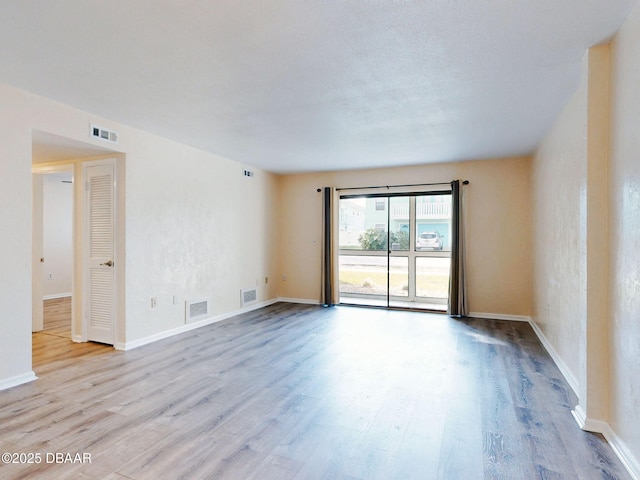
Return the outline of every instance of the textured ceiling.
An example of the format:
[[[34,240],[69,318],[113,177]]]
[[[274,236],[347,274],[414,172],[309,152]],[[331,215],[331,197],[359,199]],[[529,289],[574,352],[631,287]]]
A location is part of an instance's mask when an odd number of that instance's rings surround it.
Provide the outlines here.
[[[588,47],[611,38],[638,0],[430,0],[426,1],[226,0],[93,0],[1,0],[0,11],[0,82],[245,163],[276,172],[330,170],[453,161],[527,154],[533,150],[577,86],[581,59]]]

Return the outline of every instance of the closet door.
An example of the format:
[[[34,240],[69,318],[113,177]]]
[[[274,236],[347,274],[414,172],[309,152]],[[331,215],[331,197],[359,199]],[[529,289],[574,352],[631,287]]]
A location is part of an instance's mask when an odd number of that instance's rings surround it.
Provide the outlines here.
[[[115,208],[114,199],[114,165],[110,161],[104,164],[85,166],[86,191],[85,200],[86,224],[87,265],[88,269],[87,276],[88,280],[87,284],[85,311],[87,330],[87,340],[114,345],[114,316],[115,284],[114,233],[115,225],[114,212]]]

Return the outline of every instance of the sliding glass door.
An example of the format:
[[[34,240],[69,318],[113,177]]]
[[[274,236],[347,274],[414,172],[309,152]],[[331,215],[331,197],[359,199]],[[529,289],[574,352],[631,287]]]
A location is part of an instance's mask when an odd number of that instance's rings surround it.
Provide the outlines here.
[[[403,308],[419,308],[433,310],[446,310],[447,303],[450,257],[451,219],[451,192],[428,192],[417,194],[353,196],[341,196],[339,210],[339,263],[340,303]]]
[[[415,301],[427,308],[446,311],[448,298],[451,251],[452,226],[451,219],[451,192],[443,193],[437,193],[412,197],[415,204],[415,213],[412,218],[415,234],[414,262],[415,268]]]

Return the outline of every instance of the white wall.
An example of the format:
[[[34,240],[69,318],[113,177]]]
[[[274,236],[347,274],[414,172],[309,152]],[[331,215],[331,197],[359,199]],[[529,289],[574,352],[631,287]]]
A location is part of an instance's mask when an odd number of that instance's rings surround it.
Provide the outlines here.
[[[240,309],[240,289],[254,286],[258,288],[259,301],[276,298],[275,279],[279,261],[277,244],[278,234],[277,178],[273,175],[255,169],[255,177],[244,177],[241,164],[220,158],[155,137],[152,141],[136,143],[127,152],[127,197],[126,201],[127,263],[127,290],[135,293],[127,296],[127,343],[184,324],[184,300],[206,298],[211,300],[213,313],[217,315]],[[158,297],[158,308],[150,309],[150,297]],[[172,305],[173,296],[177,296],[179,305]],[[265,284],[265,277],[272,280]]]
[[[45,260],[42,273],[43,291],[44,298],[57,298],[71,295],[72,286],[73,246],[72,227],[73,213],[73,185],[63,181],[70,181],[72,177],[71,173],[52,173],[43,175],[43,256]]]
[[[0,263],[2,270],[0,277],[0,388],[34,379],[31,369],[31,210],[31,145],[30,130],[24,124],[24,103],[13,91],[0,88],[0,176],[0,223],[3,227],[3,233],[0,237]]]
[[[32,378],[31,365],[31,188],[31,133],[33,129],[104,147],[108,145],[88,137],[88,124],[95,123],[119,132],[118,150],[124,154],[124,160],[119,162],[120,174],[117,187],[125,192],[120,202],[126,216],[121,227],[127,228],[122,237],[125,255],[124,281],[119,292],[122,298],[117,342],[126,345],[184,326],[184,300],[206,296],[212,300],[212,315],[228,314],[240,310],[240,288],[257,286],[259,303],[276,299],[276,278],[279,262],[277,176],[256,169],[252,178],[242,176],[243,165],[6,86],[0,86],[0,166],[2,186],[0,190],[0,221],[6,234],[0,238],[0,259],[3,269],[0,286],[0,388]],[[158,307],[151,309],[151,296],[158,297]],[[174,295],[179,304],[172,304]]]

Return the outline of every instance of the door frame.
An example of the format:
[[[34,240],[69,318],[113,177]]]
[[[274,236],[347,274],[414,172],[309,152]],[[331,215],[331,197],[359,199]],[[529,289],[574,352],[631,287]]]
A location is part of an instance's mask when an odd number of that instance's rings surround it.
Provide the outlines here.
[[[83,158],[71,158],[65,161],[37,164],[32,164],[32,179],[38,174],[53,173],[72,170],[73,180],[73,218],[72,317],[71,340],[78,343],[87,342],[87,327],[88,317],[86,295],[86,287],[88,267],[88,260],[85,251],[87,245],[86,222],[85,170],[86,166],[102,164],[109,162],[114,165],[114,257],[118,259],[114,266],[113,333],[113,348],[124,350],[125,312],[124,303],[125,253],[125,217],[124,181],[125,171],[124,164],[125,154],[115,153],[113,154]],[[32,303],[37,306],[38,288],[32,288]],[[35,272],[40,270],[34,263],[31,271]]]
[[[452,195],[452,191],[448,183],[446,188],[410,189],[395,189],[382,193],[374,190],[362,189],[357,193],[338,194],[338,204],[341,199],[362,198],[368,199],[377,198],[386,199],[387,210],[386,227],[389,234],[391,227],[391,198],[404,197],[409,199],[408,209],[409,213],[409,251],[394,251],[389,243],[390,235],[388,237],[387,251],[383,254],[373,252],[368,254],[364,250],[359,253],[363,256],[374,256],[387,259],[387,289],[385,306],[354,303],[338,302],[347,305],[360,305],[391,309],[415,309],[411,307],[393,305],[394,302],[416,305],[428,303],[423,300],[430,297],[417,296],[417,272],[416,262],[419,257],[450,257],[450,252],[435,252],[420,251],[416,250],[417,224],[416,198],[422,196]],[[390,261],[391,257],[407,257],[408,265],[408,285],[409,289],[407,298],[392,296],[389,290]],[[338,292],[338,299],[341,298],[339,283],[339,266],[335,278]],[[444,311],[427,308],[414,308],[420,311],[428,311],[438,313],[445,313]],[[339,248],[336,248],[336,265],[340,263],[339,258],[342,253]],[[356,294],[355,298],[366,298],[366,294]],[[338,230],[340,229],[340,218],[337,219]],[[337,215],[340,209],[336,208]]]

